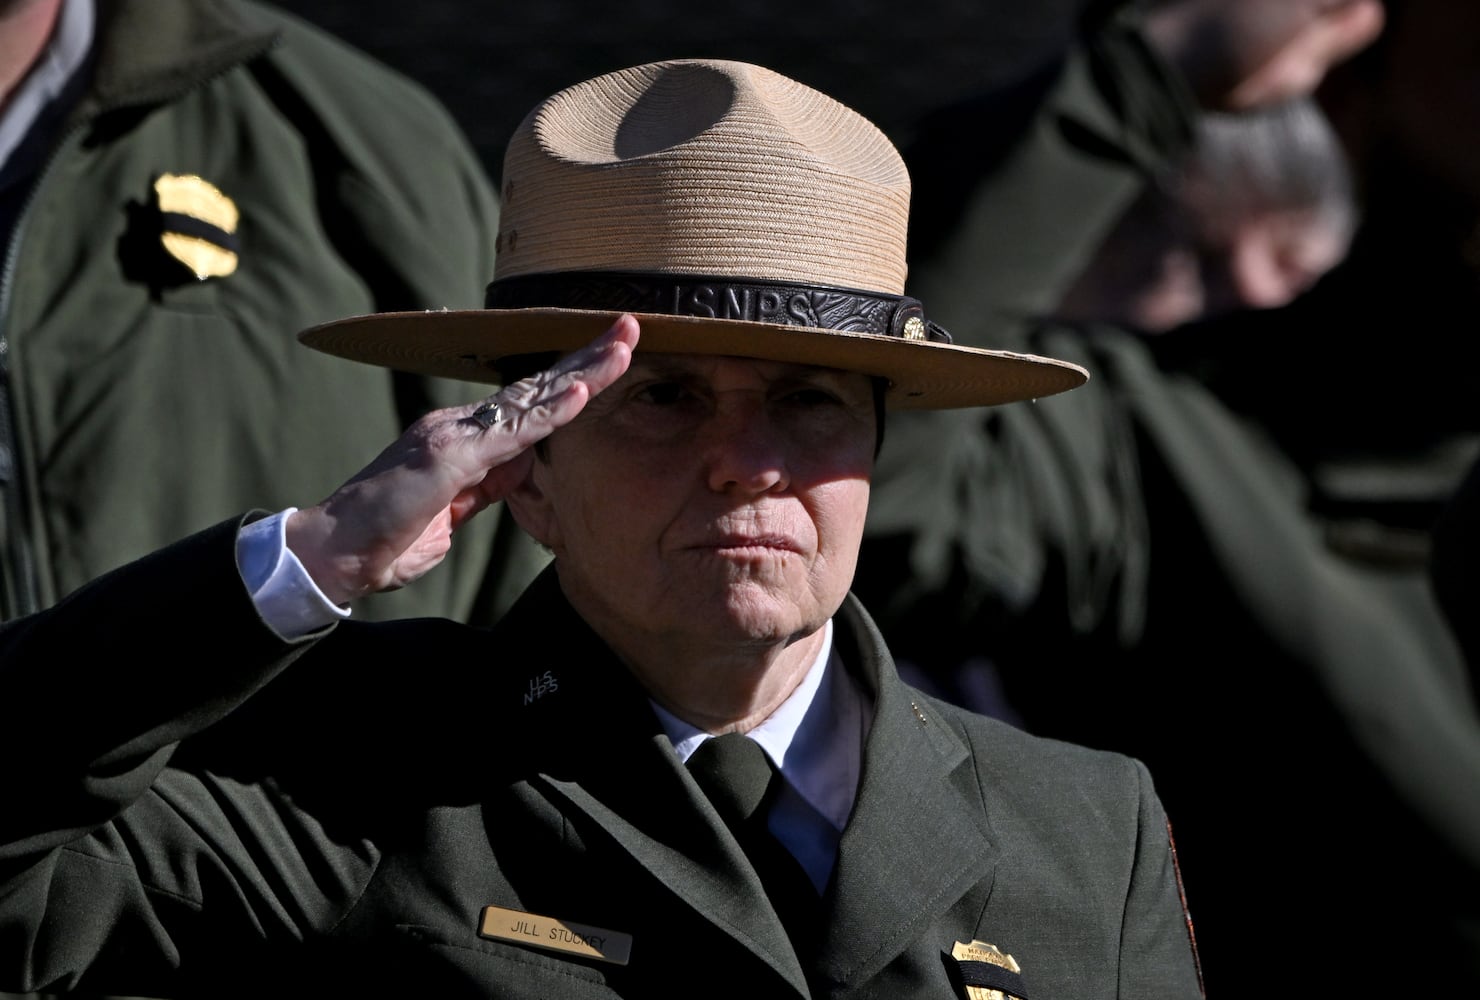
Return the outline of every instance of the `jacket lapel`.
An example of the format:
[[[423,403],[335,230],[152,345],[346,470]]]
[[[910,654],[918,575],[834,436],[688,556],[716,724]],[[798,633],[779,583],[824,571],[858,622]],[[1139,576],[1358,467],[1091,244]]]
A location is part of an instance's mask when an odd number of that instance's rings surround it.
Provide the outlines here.
[[[920,933],[974,887],[989,885],[997,854],[979,795],[969,792],[975,781],[953,781],[953,772],[969,764],[969,750],[952,729],[900,681],[881,637],[856,601],[851,596],[837,618],[840,653],[874,698],[875,712],[864,752],[861,782],[854,809],[844,833],[827,901],[830,911],[817,969],[831,982],[848,985],[867,980],[903,952]]]
[[[526,717],[525,726],[545,743],[560,743],[532,783],[562,811],[579,813],[602,830],[633,862],[715,928],[756,955],[805,997],[806,980],[793,947],[742,850],[674,752],[643,691],[617,659],[565,601],[550,569],[528,589],[506,621],[520,622],[520,634],[498,644],[506,651],[528,647],[531,655],[542,646],[548,659],[550,636],[560,636],[561,662],[557,695]],[[551,733],[569,734],[552,741]]]

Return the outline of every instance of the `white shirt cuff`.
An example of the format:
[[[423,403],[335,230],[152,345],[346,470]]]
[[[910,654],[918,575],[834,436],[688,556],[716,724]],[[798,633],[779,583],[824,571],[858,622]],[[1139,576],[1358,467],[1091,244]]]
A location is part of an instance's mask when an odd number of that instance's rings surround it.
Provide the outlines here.
[[[287,547],[285,535],[286,519],[298,508],[288,508],[276,514],[245,525],[237,535],[236,556],[238,568],[257,610],[265,622],[284,639],[294,639],[318,630],[350,615],[350,610],[333,603],[321,592],[294,553]]]

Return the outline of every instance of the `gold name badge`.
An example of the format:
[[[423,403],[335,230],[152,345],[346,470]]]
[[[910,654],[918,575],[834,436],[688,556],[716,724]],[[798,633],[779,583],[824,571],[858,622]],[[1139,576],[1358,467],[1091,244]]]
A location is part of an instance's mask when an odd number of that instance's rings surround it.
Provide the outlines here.
[[[970,943],[957,941],[952,948],[952,957],[959,962],[976,962],[987,963],[1004,969],[1015,974],[1021,974],[1021,969],[1011,955],[1004,953],[994,945],[974,939]],[[974,985],[966,985],[965,990],[968,1000],[1016,1000],[1013,994],[997,989]]]
[[[581,956],[620,965],[628,965],[632,943],[631,935],[603,928],[495,906],[486,906],[482,912],[479,934],[483,937]]]

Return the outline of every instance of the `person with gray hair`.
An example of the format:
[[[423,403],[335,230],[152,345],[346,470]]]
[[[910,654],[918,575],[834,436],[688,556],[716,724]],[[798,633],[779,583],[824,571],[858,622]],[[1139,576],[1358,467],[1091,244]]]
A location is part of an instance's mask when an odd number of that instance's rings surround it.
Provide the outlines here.
[[[870,533],[857,588],[914,681],[1047,736],[1116,748],[1149,762],[1174,825],[1209,988],[1235,992],[1247,985],[1252,947],[1296,956],[1272,964],[1282,995],[1329,995],[1370,989],[1371,971],[1359,963],[1305,959],[1348,954],[1353,942],[1380,938],[1388,952],[1407,956],[1405,988],[1439,994],[1480,990],[1480,717],[1460,643],[1475,637],[1445,621],[1410,533],[1390,530],[1370,516],[1374,507],[1330,502],[1387,484],[1360,462],[1333,469],[1344,477],[1321,483],[1271,431],[1350,424],[1344,448],[1379,430],[1398,400],[1429,395],[1463,364],[1464,351],[1409,349],[1411,318],[1394,316],[1364,341],[1354,316],[1339,324],[1301,307],[1341,273],[1340,267],[1284,309],[1249,309],[1152,337],[1100,304],[1079,322],[1041,322],[1014,345],[1081,363],[1095,375],[1085,388],[1024,408],[923,414],[894,422],[876,471]],[[1222,198],[1249,189],[1288,214],[1295,204],[1342,245],[1351,237],[1340,203],[1346,180],[1318,176],[1334,152],[1327,133],[1304,109],[1253,123],[1265,138],[1242,150],[1237,128],[1208,130],[1212,181],[1168,185],[1145,202],[1165,212],[1170,195],[1203,205],[1209,232],[1237,217]],[[990,204],[952,205],[958,225],[912,273],[912,287],[962,342],[1004,345],[992,297],[963,277],[1038,244],[992,230]],[[1037,203],[1053,208],[1036,231],[1041,243],[1082,226],[1086,191],[1057,192],[1048,176]],[[1279,270],[1279,228],[1262,223],[1242,245],[1282,281],[1271,286],[1281,297],[1301,281]],[[1275,135],[1297,138],[1314,169],[1269,170]],[[1395,496],[1417,495],[1429,485],[1416,461],[1391,467]],[[1403,306],[1391,270],[1369,273],[1362,295]],[[1198,261],[1188,316],[1215,306]],[[1465,600],[1473,583],[1449,563],[1448,601]],[[1081,134],[1082,144],[1110,162],[1121,147]],[[1250,419],[1262,409],[1288,412],[1289,427]],[[1468,536],[1461,520],[1450,556],[1463,560]],[[1352,395],[1345,412],[1312,403]],[[1375,376],[1369,384],[1343,378],[1364,367]],[[1422,247],[1402,248],[1401,258],[1428,259]],[[1221,251],[1222,284],[1237,290]],[[1034,317],[1055,313],[1040,295]]]
[[[1058,318],[1072,322],[1112,322],[1147,333],[1162,333],[1192,321],[1222,317],[1238,310],[1275,308],[1291,302],[1340,261],[1350,244],[1358,216],[1349,162],[1328,120],[1312,97],[1247,112],[1206,112],[1198,122],[1192,148],[1132,204],[1053,311]]]

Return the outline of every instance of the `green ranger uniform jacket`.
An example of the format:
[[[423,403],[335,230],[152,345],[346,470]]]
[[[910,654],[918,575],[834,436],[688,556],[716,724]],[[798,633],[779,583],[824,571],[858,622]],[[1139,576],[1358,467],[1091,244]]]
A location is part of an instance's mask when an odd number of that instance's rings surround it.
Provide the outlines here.
[[[6,395],[0,437],[0,618],[43,608],[96,575],[252,505],[271,509],[315,503],[362,466],[427,408],[478,398],[477,386],[438,384],[319,355],[295,341],[301,328],[347,315],[386,310],[477,306],[491,272],[498,207],[465,138],[425,92],[339,43],[285,16],[235,0],[98,0],[95,53],[88,86],[32,181],[0,269],[0,366]],[[489,618],[514,598],[545,559],[498,514],[479,518],[452,561],[414,590],[376,598],[362,612],[372,617],[426,614]],[[236,208],[236,225],[207,238],[229,245],[234,271],[200,279],[167,246],[170,235],[222,220],[214,211],[161,202],[154,185],[166,174],[213,186]]]
[[[19,724],[0,728],[0,754],[14,762],[45,733],[50,751],[5,772],[0,823],[0,989],[90,989],[172,996],[305,992],[584,998],[684,996],[964,997],[955,943],[989,942],[1018,962],[1022,995],[1060,999],[1198,997],[1199,983],[1165,821],[1146,771],[1132,759],[1044,740],[927,698],[900,683],[881,637],[851,597],[836,618],[835,647],[873,703],[856,805],[842,836],[817,953],[798,957],[739,846],[677,757],[639,687],[565,602],[549,570],[491,631],[439,620],[345,624],[286,643],[259,620],[233,564],[235,524],[227,523],[88,586],[54,608],[0,630],[0,701],[27,707]],[[108,651],[142,649],[138,669],[121,670]],[[213,643],[178,624],[209,614]]]

